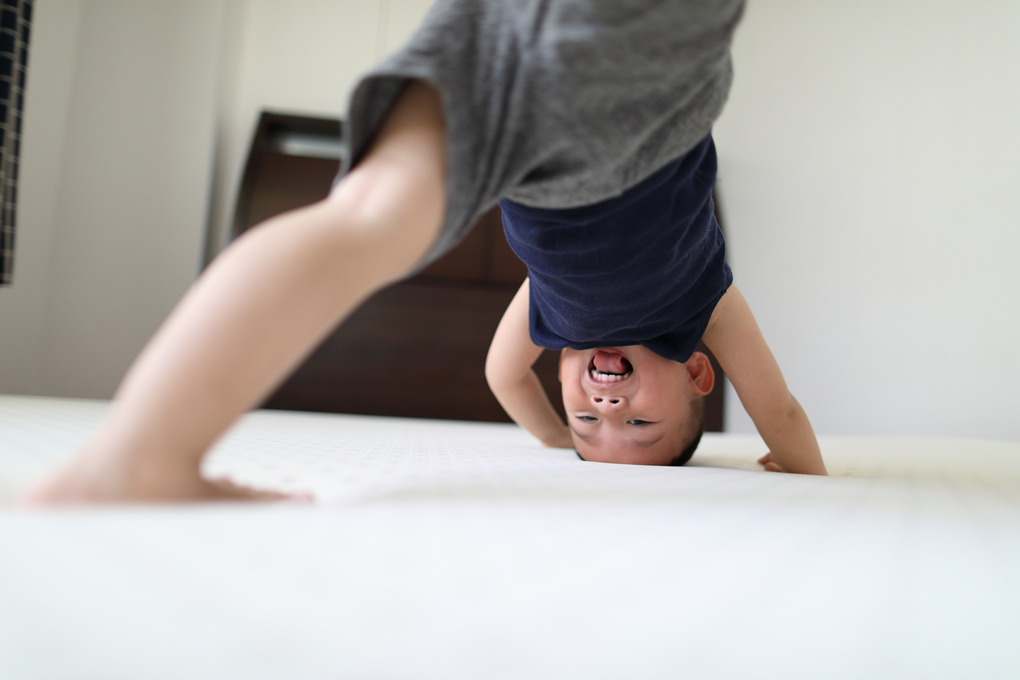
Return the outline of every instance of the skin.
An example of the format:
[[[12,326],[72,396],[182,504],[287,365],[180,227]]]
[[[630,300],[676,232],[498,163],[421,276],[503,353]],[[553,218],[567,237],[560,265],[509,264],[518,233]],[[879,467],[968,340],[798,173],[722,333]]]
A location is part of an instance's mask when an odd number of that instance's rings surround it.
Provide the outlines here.
[[[571,421],[569,429],[553,408],[531,367],[544,350],[531,342],[528,322],[529,284],[526,280],[505,312],[492,341],[486,363],[486,376],[494,394],[511,417],[548,447],[575,447],[586,460],[627,463],[668,464],[679,451],[675,441],[666,442],[685,428],[675,421],[686,417],[685,405],[693,395],[710,393],[715,378],[705,356],[697,353],[685,364],[669,361],[639,346],[611,349],[625,354],[635,368],[632,377],[611,385],[595,385],[585,378],[594,349],[581,352],[566,349],[562,355],[560,372],[565,409]],[[769,471],[827,475],[814,432],[803,409],[791,393],[743,295],[736,286],[731,286],[717,304],[702,340],[714,353],[770,451],[758,461]],[[662,433],[662,440],[653,446],[639,446]],[[650,425],[634,425],[633,420],[647,420]]]
[[[111,413],[95,436],[64,465],[18,498],[21,506],[97,503],[279,499],[281,495],[260,493],[202,479],[199,465],[210,446],[245,412],[259,404],[331,330],[372,293],[410,272],[435,242],[445,213],[446,131],[439,96],[430,86],[414,81],[401,95],[366,155],[325,201],[269,219],[233,243],[198,279],[133,364],[117,392]]]
[[[715,375],[705,354],[697,353],[685,364],[663,358],[641,345],[607,349],[623,355],[632,367],[631,373],[620,381],[599,381],[590,370],[596,349],[579,351],[567,348],[561,352],[559,375],[562,387],[562,396],[574,448],[586,461],[652,465],[668,465],[683,448],[683,436],[688,430],[691,399],[710,393]]]

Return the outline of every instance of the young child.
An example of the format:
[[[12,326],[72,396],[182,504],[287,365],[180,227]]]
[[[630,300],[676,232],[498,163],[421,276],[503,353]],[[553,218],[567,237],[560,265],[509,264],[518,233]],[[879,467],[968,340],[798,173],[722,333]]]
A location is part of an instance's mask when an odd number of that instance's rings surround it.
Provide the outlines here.
[[[408,44],[373,70],[354,90],[345,131],[350,158],[337,185],[325,201],[266,220],[227,248],[191,288],[130,369],[100,430],[66,465],[21,497],[25,504],[271,498],[275,496],[208,482],[199,475],[201,459],[212,443],[246,411],[258,405],[338,322],[375,291],[420,269],[455,245],[480,214],[502,198],[517,206],[565,212],[619,197],[690,151],[706,137],[725,100],[731,80],[729,45],[742,9],[742,0],[438,0]],[[663,407],[677,402],[661,395],[706,392],[712,380],[696,354],[683,363],[666,358],[658,368],[650,352],[624,346],[613,352],[565,351],[561,365],[567,399],[591,398],[584,408],[569,406],[581,455],[610,457],[624,426],[657,428],[657,412],[637,413],[627,422],[599,415],[616,406],[619,414],[654,400]],[[705,340],[719,358],[772,452],[769,465],[791,471],[825,473],[808,421],[788,391],[742,297],[731,285],[706,318]],[[549,401],[534,388],[528,368],[538,348],[520,339],[528,286],[513,302],[495,337],[488,376],[513,417],[550,444],[566,443],[564,426],[545,411]],[[596,395],[570,376],[583,375],[594,360]],[[642,453],[659,452],[652,434],[630,439]],[[628,445],[622,462],[668,462],[671,458],[639,460]],[[663,433],[662,441],[673,441],[687,425]],[[578,311],[595,319],[606,317],[598,307]],[[632,374],[622,379],[610,377],[630,364]],[[624,392],[637,386],[641,396]]]
[[[772,452],[759,461],[769,469],[825,474],[816,442],[805,414],[791,395],[746,303],[732,282],[710,194],[717,174],[714,148],[710,135],[678,159],[612,199],[575,209],[543,210],[500,200],[508,242],[529,267],[529,278],[512,301],[493,339],[485,371],[492,390],[512,418],[549,446],[573,447],[584,460],[643,464],[682,465],[691,458],[703,432],[703,397],[713,389],[714,373],[708,358],[694,349],[702,338],[716,354]],[[530,367],[545,348],[561,350],[560,377],[568,425],[562,423]]]

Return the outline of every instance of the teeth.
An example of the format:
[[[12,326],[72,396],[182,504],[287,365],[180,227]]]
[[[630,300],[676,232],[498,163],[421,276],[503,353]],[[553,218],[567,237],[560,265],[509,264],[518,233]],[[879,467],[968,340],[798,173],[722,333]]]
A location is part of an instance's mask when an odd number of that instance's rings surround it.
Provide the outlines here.
[[[593,380],[600,382],[617,382],[623,380],[631,374],[631,371],[620,375],[615,374],[603,373],[596,368],[592,368],[590,374]]]

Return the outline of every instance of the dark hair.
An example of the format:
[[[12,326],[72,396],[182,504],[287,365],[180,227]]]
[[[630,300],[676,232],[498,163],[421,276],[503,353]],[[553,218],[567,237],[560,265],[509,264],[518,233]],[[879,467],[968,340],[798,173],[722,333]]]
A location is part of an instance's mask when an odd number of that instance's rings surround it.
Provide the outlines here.
[[[691,413],[688,422],[688,432],[692,433],[691,438],[686,447],[668,464],[671,466],[683,466],[691,459],[697,448],[704,432],[704,406],[705,398],[703,396],[695,398],[691,402]]]

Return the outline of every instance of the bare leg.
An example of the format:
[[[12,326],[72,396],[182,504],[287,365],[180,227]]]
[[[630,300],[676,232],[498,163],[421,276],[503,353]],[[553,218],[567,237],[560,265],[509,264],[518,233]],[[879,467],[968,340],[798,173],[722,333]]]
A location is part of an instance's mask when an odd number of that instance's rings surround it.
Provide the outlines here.
[[[205,482],[199,475],[199,465],[209,446],[246,411],[260,403],[336,324],[375,291],[407,273],[422,258],[436,238],[445,213],[445,127],[438,93],[417,81],[406,88],[364,160],[352,171],[325,201],[267,220],[230,246],[198,280],[139,356],[118,390],[112,412],[96,436],[63,468],[21,497],[21,504],[234,499],[273,497]]]

